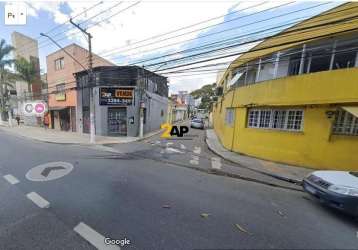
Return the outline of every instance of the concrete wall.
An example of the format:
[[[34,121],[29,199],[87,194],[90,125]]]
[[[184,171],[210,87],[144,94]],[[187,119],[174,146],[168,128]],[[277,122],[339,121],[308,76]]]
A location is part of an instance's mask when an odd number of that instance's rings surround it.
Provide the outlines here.
[[[146,124],[144,124],[144,133],[146,133],[160,129],[161,125],[162,124],[166,122],[167,116],[168,99],[165,97],[160,96],[156,94],[147,92],[146,104],[147,120]]]

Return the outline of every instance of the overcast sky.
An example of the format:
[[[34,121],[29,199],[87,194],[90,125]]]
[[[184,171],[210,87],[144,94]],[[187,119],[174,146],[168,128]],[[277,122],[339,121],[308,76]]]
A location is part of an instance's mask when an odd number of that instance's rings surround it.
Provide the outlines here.
[[[193,48],[243,35],[266,28],[283,26],[272,31],[277,32],[290,23],[306,18],[343,3],[344,2],[272,1],[210,1],[199,0],[189,1],[167,0],[144,0],[136,5],[136,1],[106,1],[93,7],[98,1],[32,1],[27,3],[28,11],[27,25],[21,26],[5,26],[3,22],[4,18],[4,5],[10,2],[0,2],[0,37],[11,43],[10,36],[14,30],[39,40],[41,69],[46,73],[45,56],[58,49],[46,39],[38,36],[42,32],[46,32],[63,23],[65,24],[48,33],[63,46],[75,42],[87,49],[87,42],[83,35],[66,22],[71,16],[75,16],[74,21],[81,23],[83,27],[89,27],[88,31],[93,35],[93,49],[95,53],[106,58],[119,65],[125,65],[165,55],[169,53],[177,53],[167,57],[162,57],[158,59],[138,64],[143,65],[162,62],[169,59],[184,57],[201,51]],[[183,76],[169,74],[170,92],[174,93],[180,90],[194,90],[205,84],[213,83],[216,79],[216,72],[188,73]],[[163,69],[175,65],[162,63],[149,68],[153,70]],[[237,47],[220,54],[225,55],[243,50],[247,47]],[[214,61],[209,63],[231,61],[234,57]],[[298,12],[279,17],[274,17],[297,10]],[[201,23],[188,28],[183,28],[197,23]],[[191,59],[180,63],[191,63]],[[192,48],[190,52],[181,52]],[[165,36],[161,34],[171,32]],[[210,56],[215,57],[218,53]],[[88,8],[92,9],[84,12]]]

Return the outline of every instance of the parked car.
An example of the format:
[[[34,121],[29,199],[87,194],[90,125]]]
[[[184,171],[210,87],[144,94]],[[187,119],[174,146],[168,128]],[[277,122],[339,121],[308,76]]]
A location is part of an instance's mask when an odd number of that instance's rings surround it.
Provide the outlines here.
[[[303,181],[303,187],[306,192],[315,197],[323,203],[342,211],[346,213],[354,216],[358,216],[358,172],[338,171],[315,171],[306,177]]]
[[[193,128],[204,129],[204,120],[202,119],[195,118],[191,120],[191,122],[190,127]]]

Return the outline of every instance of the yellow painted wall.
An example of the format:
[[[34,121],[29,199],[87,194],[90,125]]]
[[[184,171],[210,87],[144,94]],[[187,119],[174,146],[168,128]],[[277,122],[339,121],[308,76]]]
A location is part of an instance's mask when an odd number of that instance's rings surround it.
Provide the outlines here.
[[[233,151],[263,159],[299,166],[321,169],[350,170],[358,170],[358,136],[349,136],[335,135],[329,136],[330,132],[331,120],[326,117],[325,112],[332,109],[330,106],[315,106],[311,107],[304,107],[304,128],[303,132],[291,132],[268,129],[246,128],[247,108],[236,108],[235,131],[235,136],[233,133],[233,128],[228,129],[224,119],[217,119],[217,112],[214,113],[214,128],[224,147]]]
[[[296,165],[322,169],[358,170],[358,136],[349,136],[333,135],[329,138],[331,121],[325,115],[326,111],[335,109],[343,104],[358,105],[358,68],[321,72],[277,79],[242,87],[229,91],[214,104],[213,121],[215,131],[224,147],[231,150],[264,159]],[[304,127],[303,132],[290,132],[264,129],[246,128],[247,108],[252,107],[296,107],[304,108]],[[225,113],[227,107],[235,107],[235,128],[225,125]]]

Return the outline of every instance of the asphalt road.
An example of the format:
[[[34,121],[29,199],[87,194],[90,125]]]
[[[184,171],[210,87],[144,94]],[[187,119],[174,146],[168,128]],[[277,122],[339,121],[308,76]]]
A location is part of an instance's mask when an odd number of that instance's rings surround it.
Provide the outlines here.
[[[106,152],[100,147],[68,146],[36,142],[9,135],[0,130],[0,249],[94,249],[94,245],[103,244],[103,236],[115,239],[129,239],[130,243],[120,249],[250,249],[264,248],[303,249],[358,249],[357,225],[356,221],[333,210],[323,207],[304,193],[270,186],[254,182],[214,175],[186,167],[187,164],[205,168],[209,165],[216,167],[226,162],[221,160],[211,160],[215,156],[205,148],[203,131],[191,130],[194,140],[178,141],[162,140],[156,137],[140,142],[116,146],[117,153]],[[47,181],[32,181],[25,177],[28,171],[41,164],[58,161],[68,162],[73,165],[72,171],[60,178]],[[54,177],[64,169],[55,169],[47,173],[48,177]],[[34,193],[45,199],[35,198],[29,193]],[[28,198],[32,197],[43,209]],[[9,178],[8,174],[17,179]]]

